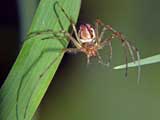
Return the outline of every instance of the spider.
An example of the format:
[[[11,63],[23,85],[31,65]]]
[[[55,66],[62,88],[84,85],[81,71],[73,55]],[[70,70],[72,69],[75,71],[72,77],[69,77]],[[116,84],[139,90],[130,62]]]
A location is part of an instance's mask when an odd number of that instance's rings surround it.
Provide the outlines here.
[[[114,38],[118,38],[120,41],[125,50],[126,68],[125,76],[127,76],[128,64],[127,52],[129,52],[129,53],[134,63],[136,59],[138,62],[138,82],[140,78],[140,55],[138,49],[127,40],[121,32],[119,32],[112,27],[111,25],[107,25],[105,24],[99,19],[96,20],[94,27],[90,24],[81,24],[78,31],[77,31],[75,22],[73,21],[71,17],[69,17],[65,10],[59,3],[60,2],[55,2],[54,6],[54,10],[56,15],[58,19],[58,21],[62,29],[61,31],[56,32],[52,30],[46,30],[37,32],[33,32],[29,34],[28,33],[27,39],[28,39],[34,36],[42,34],[49,33],[53,35],[52,37],[47,37],[42,39],[42,40],[46,40],[48,39],[57,37],[57,40],[59,40],[58,37],[60,37],[56,34],[63,34],[66,39],[70,42],[71,41],[74,45],[76,47],[70,48],[63,48],[61,54],[68,53],[76,53],[80,52],[84,53],[87,57],[87,62],[89,65],[90,61],[90,58],[95,57],[96,57],[98,58],[98,62],[104,65],[109,65],[110,62],[112,57],[112,41]],[[56,6],[58,6],[69,21],[74,33],[75,37],[72,36],[72,34],[65,30],[64,29],[59,16],[57,12],[56,11]],[[109,46],[109,58],[108,63],[104,63],[104,62],[98,51],[102,49],[107,46]],[[48,66],[40,76],[40,79],[50,67],[56,60],[55,58]],[[111,35],[106,38],[104,38],[104,34],[108,31],[111,32]],[[100,26],[103,29],[99,30]]]
[[[64,40],[60,38],[67,38],[68,41],[74,43],[72,44],[76,47],[70,48],[65,48],[61,50],[61,54],[54,59],[46,68],[40,75],[39,78],[41,78],[48,70],[57,59],[59,56],[65,53],[76,53],[80,52],[85,54],[87,57],[87,62],[89,65],[90,61],[90,58],[95,57],[97,57],[100,64],[107,65],[110,63],[112,56],[112,44],[111,44],[113,39],[116,38],[120,41],[125,50],[126,68],[125,76],[127,76],[128,62],[127,52],[129,53],[131,57],[133,62],[138,61],[138,82],[140,78],[140,55],[138,49],[133,45],[125,38],[123,34],[117,31],[110,25],[106,25],[99,19],[97,19],[94,26],[93,26],[90,24],[84,24],[80,25],[79,30],[77,31],[75,22],[73,21],[71,17],[69,17],[65,10],[59,3],[60,2],[55,2],[54,6],[53,8],[58,19],[58,21],[62,29],[61,31],[56,32],[52,30],[47,30],[36,32],[32,32],[28,34],[26,40],[27,40],[35,36],[43,34],[51,34],[52,36],[44,38],[42,38],[42,40],[53,39],[58,38],[55,40]],[[69,21],[75,37],[73,37],[71,33],[70,33],[64,29],[59,16],[57,12],[56,11],[56,6],[58,6]],[[108,63],[104,63],[104,62],[98,51],[102,49],[107,46],[109,47],[109,58]],[[17,100],[16,98],[17,103],[16,107],[17,111],[17,120],[18,118],[18,109],[19,93],[21,88],[21,84],[17,92]],[[31,94],[25,110],[24,119],[26,116],[26,115],[29,103],[32,96]],[[104,35],[107,32],[111,32],[111,33],[106,39]],[[99,29],[100,27],[101,29],[101,30]]]

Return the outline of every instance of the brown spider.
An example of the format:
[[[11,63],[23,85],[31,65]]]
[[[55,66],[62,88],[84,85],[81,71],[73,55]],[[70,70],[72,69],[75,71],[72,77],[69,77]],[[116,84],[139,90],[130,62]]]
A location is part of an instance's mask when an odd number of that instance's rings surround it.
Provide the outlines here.
[[[122,44],[122,45],[125,49],[125,51],[128,51],[134,63],[136,59],[137,60],[139,64],[138,67],[138,81],[140,78],[140,55],[138,49],[134,46],[127,40],[125,38],[123,34],[117,31],[110,25],[106,25],[99,19],[96,20],[95,25],[93,28],[90,24],[82,24],[77,32],[75,23],[67,14],[64,9],[59,3],[60,2],[55,2],[54,7],[55,13],[58,19],[58,23],[59,22],[62,29],[61,31],[56,32],[52,30],[46,30],[37,32],[33,32],[29,34],[28,33],[27,39],[28,39],[36,35],[39,35],[44,33],[53,35],[54,36],[50,37],[43,38],[43,40],[57,37],[57,41],[59,36],[59,35],[56,34],[63,34],[65,38],[73,43],[75,47],[73,48],[64,48],[61,53],[63,54],[67,52],[70,53],[74,53],[81,52],[87,55],[87,63],[90,63],[90,58],[92,57],[96,57],[98,58],[98,62],[102,64],[106,65],[108,64],[104,63],[99,53],[99,50],[104,48],[105,46],[109,46],[109,60],[108,62],[109,64],[112,57],[112,47],[111,43],[114,38],[118,38]],[[73,30],[75,37],[75,39],[70,33],[65,30],[64,29],[61,23],[60,17],[59,16],[56,11],[56,5],[60,8],[66,17],[69,21]],[[52,61],[46,69],[40,76],[40,79],[44,74],[56,60],[58,57]],[[112,32],[111,33],[111,34],[108,38],[104,38],[104,34],[108,31]],[[126,77],[127,75],[128,61],[127,54],[126,55]],[[102,30],[100,31],[99,32],[99,27],[102,27]]]
[[[134,46],[127,40],[125,38],[122,34],[114,29],[109,25],[105,25],[101,20],[97,19],[95,23],[95,26],[93,27],[89,24],[85,24],[81,25],[77,33],[76,27],[74,22],[67,14],[63,8],[59,3],[60,2],[55,2],[54,6],[54,10],[56,15],[58,19],[58,21],[62,29],[61,31],[56,32],[52,30],[46,30],[37,32],[33,32],[28,34],[26,40],[27,40],[35,36],[43,34],[51,34],[52,36],[44,38],[41,39],[43,40],[50,39],[59,40],[63,40],[58,38],[60,38],[61,37],[66,38],[73,43],[75,47],[73,48],[63,48],[61,54],[54,59],[46,68],[40,75],[39,78],[41,78],[48,70],[57,59],[59,56],[67,52],[70,53],[75,53],[80,52],[84,53],[87,57],[87,63],[90,63],[90,58],[93,57],[97,57],[99,63],[106,65],[103,61],[99,53],[99,50],[105,48],[103,47],[109,46],[109,60],[108,62],[109,64],[112,57],[112,47],[111,43],[114,38],[118,38],[122,44],[122,45],[125,49],[126,63],[126,74],[125,74],[127,77],[128,60],[126,51],[127,53],[128,51],[133,61],[137,60],[138,64],[138,81],[139,83],[140,75],[140,57],[139,52],[135,46]],[[62,11],[66,17],[69,21],[73,30],[75,37],[74,37],[68,32],[63,28],[60,18],[56,11],[56,6],[58,6]],[[21,85],[20,85],[17,92],[17,100],[16,98],[17,103],[16,107],[17,111],[17,120],[18,118],[18,108],[19,94],[21,87]],[[31,95],[27,104],[25,111],[24,118],[26,117],[26,114],[30,100],[30,98],[33,96]],[[106,39],[104,35],[107,31],[111,32],[111,35],[107,37]],[[99,30],[100,26],[103,29]]]

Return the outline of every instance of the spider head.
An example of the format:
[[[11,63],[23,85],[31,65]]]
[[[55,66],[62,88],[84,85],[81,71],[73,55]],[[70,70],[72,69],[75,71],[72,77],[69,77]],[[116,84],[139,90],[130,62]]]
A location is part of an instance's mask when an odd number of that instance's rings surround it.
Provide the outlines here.
[[[83,43],[88,43],[96,41],[95,40],[95,31],[93,27],[92,28],[90,24],[83,24],[79,26],[81,27],[80,28],[78,34],[80,38],[80,41]]]

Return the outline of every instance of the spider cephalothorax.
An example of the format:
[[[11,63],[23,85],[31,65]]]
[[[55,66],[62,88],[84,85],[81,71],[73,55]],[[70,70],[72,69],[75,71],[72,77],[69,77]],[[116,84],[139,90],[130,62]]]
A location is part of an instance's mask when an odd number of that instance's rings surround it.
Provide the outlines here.
[[[92,28],[90,24],[83,24],[79,26],[81,27],[80,28],[78,34],[80,38],[80,42],[83,43],[88,43],[95,42],[95,31],[93,27]]]

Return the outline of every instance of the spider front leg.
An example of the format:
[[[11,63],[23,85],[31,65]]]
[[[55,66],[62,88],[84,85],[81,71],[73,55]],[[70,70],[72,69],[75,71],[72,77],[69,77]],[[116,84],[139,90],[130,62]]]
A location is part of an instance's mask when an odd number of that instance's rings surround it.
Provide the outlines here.
[[[108,62],[107,65],[103,60],[98,51],[97,52],[98,62],[103,65],[105,66],[109,66]]]
[[[134,46],[127,40],[126,41],[125,37],[119,32],[116,33],[117,38],[119,38],[126,49],[128,49],[128,51],[129,51],[133,61],[135,64],[135,56],[138,63],[138,77],[137,82],[139,85],[140,77],[140,73],[141,69],[140,64],[140,54],[137,48]],[[128,68],[128,62],[127,60],[126,69]],[[127,76],[127,73],[126,74]]]
[[[58,6],[66,17],[70,23],[72,27],[74,33],[77,41],[80,42],[80,38],[79,38],[78,34],[74,20],[67,14],[64,8],[60,5],[58,1],[57,2],[56,1],[53,7],[53,8],[55,12],[57,17],[62,29],[64,29],[61,23],[59,15],[57,13],[56,8],[56,4]]]
[[[108,67],[110,65],[112,58],[113,51],[112,48],[112,43],[110,42],[108,43],[109,49],[109,54]]]
[[[56,32],[51,29],[49,29],[45,30],[35,31],[29,33],[29,35],[28,33],[25,39],[26,40],[28,40],[35,37],[43,35],[50,35],[55,36],[60,33],[64,33],[62,31],[58,31]]]
[[[119,32],[114,29],[111,25],[105,25],[101,20],[97,19],[96,22],[100,24],[100,25],[105,27],[106,29],[107,30],[112,32],[115,36],[116,37],[120,40],[123,46],[127,49],[128,49],[129,52],[132,58],[133,62],[135,62],[135,57],[133,51],[135,50],[132,49],[132,45],[130,44],[128,40],[126,40],[124,36]]]
[[[95,30],[96,36],[97,40],[96,38],[97,43],[100,43],[104,35],[105,31],[107,31],[107,28],[105,27],[104,26],[102,30],[99,34],[99,28],[100,24],[96,19],[95,26]]]
[[[59,55],[51,62],[40,76],[40,79],[44,74],[44,72],[45,74],[47,70],[48,72],[48,70],[52,65],[53,64],[54,64],[57,59],[63,54],[67,52],[68,52],[72,53],[71,52],[75,53],[81,50],[79,49],[82,47],[80,43],[75,40],[75,38],[73,38],[71,34],[66,31],[63,30],[62,32],[63,32],[65,37],[74,44],[76,48],[65,48],[61,50],[60,55]],[[45,40],[47,40],[46,38]]]
[[[112,47],[111,43],[114,37],[115,39],[116,35],[114,34],[113,34],[111,36],[101,42],[101,46],[105,47],[103,46],[108,45],[109,47],[110,52],[109,50],[110,53],[109,56],[109,63],[107,64],[110,64],[110,62],[112,55]],[[126,49],[124,49],[125,56],[126,68],[125,73],[125,77],[129,76],[128,75],[128,59],[126,51]]]
[[[109,37],[106,39],[105,39],[99,43],[102,48],[106,46],[106,44],[109,48],[109,59],[107,63],[109,67],[111,61],[113,52],[112,47],[112,43],[111,45],[112,39],[116,38],[115,37],[115,34],[111,34],[110,37]]]
[[[114,29],[109,25],[105,25],[101,20],[97,20],[96,22],[103,26],[108,30],[112,32],[112,33],[111,37],[106,40],[107,41],[101,42],[104,44],[109,43],[108,41],[111,41],[113,36],[114,39],[115,37],[119,39],[121,42],[123,46],[124,48],[125,46],[125,49],[129,51],[130,54],[133,61],[134,63],[135,61],[135,56],[138,63],[138,82],[139,84],[140,76],[140,70],[141,72],[140,63],[140,55],[138,49],[134,46],[127,40],[125,38],[122,34]],[[126,61],[126,75],[127,77],[128,62],[127,54],[125,51]],[[109,45],[110,47],[110,51],[112,51],[112,49],[111,45]]]

